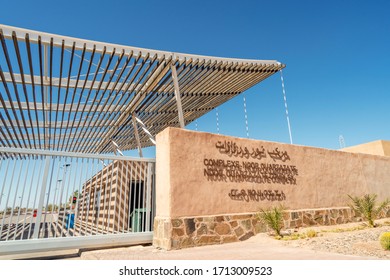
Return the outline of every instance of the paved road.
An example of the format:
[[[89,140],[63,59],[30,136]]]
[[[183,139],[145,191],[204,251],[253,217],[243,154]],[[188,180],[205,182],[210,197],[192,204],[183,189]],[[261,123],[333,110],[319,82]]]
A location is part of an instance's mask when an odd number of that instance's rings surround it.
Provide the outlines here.
[[[12,224],[24,223],[25,220],[26,222],[27,223],[35,223],[36,219],[31,213],[25,214],[24,213],[19,215],[19,218],[16,212],[14,214],[11,218],[11,215],[5,216],[4,219],[4,225],[11,223]],[[42,216],[42,222],[46,217],[46,221],[49,222],[57,221],[58,217],[58,213],[44,213]],[[3,219],[4,218],[0,218],[0,225]]]
[[[27,239],[31,238],[34,231],[35,225],[37,218],[30,214],[23,214],[10,217],[10,215],[5,217],[3,223],[3,219],[0,219],[0,241],[11,240],[17,239],[15,240]],[[47,230],[52,227],[50,225],[54,226],[58,220],[59,215],[55,213],[48,213],[42,215],[41,222],[41,228],[45,229],[43,233],[44,237],[48,237],[49,235],[53,235],[53,231]],[[62,220],[60,217],[60,221]]]

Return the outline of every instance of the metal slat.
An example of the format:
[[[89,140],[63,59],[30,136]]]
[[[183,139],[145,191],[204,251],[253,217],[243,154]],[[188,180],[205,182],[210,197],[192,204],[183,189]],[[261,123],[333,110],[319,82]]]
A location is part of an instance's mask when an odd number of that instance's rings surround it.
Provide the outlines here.
[[[108,206],[106,202],[107,201],[106,196],[107,198],[108,194],[107,182],[105,182],[103,187],[103,183],[102,185],[103,190],[104,188],[103,199],[103,210],[102,221],[103,225],[102,226],[102,230],[106,230],[108,225],[109,217],[109,210]],[[106,170],[106,177],[108,173],[108,170]],[[103,166],[105,166],[104,160],[103,162]],[[107,212],[107,220],[106,217],[106,210]],[[103,172],[101,176],[105,175],[103,174]],[[107,206],[107,210],[106,208]]]
[[[53,53],[53,40],[50,40],[50,49],[48,45],[45,45],[45,81],[49,80],[49,87],[45,86],[46,98],[46,102],[49,106],[46,119],[48,119],[48,122],[51,123],[52,115],[52,104],[53,100],[52,96],[52,77],[53,57],[52,59]],[[48,145],[50,145],[51,141],[51,126],[49,125],[47,129],[48,131]],[[48,47],[50,50],[50,54],[48,54]]]
[[[5,201],[5,205],[2,220],[1,218],[0,236],[3,234],[4,224],[6,214],[8,209],[7,209],[8,207],[9,193]],[[4,192],[6,184],[6,176],[4,176],[2,185],[1,189],[0,198],[0,205],[2,205],[3,195],[5,195]],[[10,160],[6,160],[7,162],[6,168],[5,170],[5,174],[8,174],[9,164],[10,164]],[[1,163],[1,168],[3,165],[3,161],[5,160],[2,160]]]
[[[125,229],[128,233],[129,226],[129,222],[128,224],[130,213],[130,207],[126,208],[127,205],[128,207],[128,201],[130,201],[130,193],[129,193],[131,188],[130,184],[131,180],[129,178],[129,167],[130,169],[132,165],[126,163],[126,167],[125,172],[126,176],[125,185],[125,195],[124,210],[126,215],[127,212],[127,216],[125,215],[124,215],[123,226],[123,230],[121,231],[125,232]]]
[[[118,222],[116,225],[117,209],[117,205],[121,203],[120,202],[120,197],[118,198],[119,193],[119,189],[118,189],[120,185],[118,182],[119,182],[119,177],[118,173],[119,167],[119,162],[116,162],[117,166],[115,172],[115,178],[116,183],[115,196],[114,210],[113,219],[113,230],[116,231],[118,230],[119,226],[119,219],[118,217]],[[119,212],[120,210],[120,205],[118,206]],[[111,180],[113,181],[113,177]]]
[[[30,43],[29,36],[27,33],[25,36],[25,40],[26,48],[28,59],[29,69],[31,77],[31,79],[34,75],[33,64],[32,59],[31,48]],[[35,83],[33,81],[31,85],[31,89],[33,98],[35,114],[36,121],[37,127],[37,131],[38,137],[40,140],[40,129],[38,123],[39,119],[38,117],[37,104],[35,87]],[[40,150],[42,147],[40,141],[39,141],[37,147],[38,145]],[[34,130],[34,129],[35,128],[31,129]]]
[[[87,173],[83,170],[87,168],[83,168],[88,165],[87,164],[84,164],[85,158],[81,159],[81,168],[76,169],[79,170],[79,176],[78,187],[77,191],[78,195],[76,199],[75,211],[74,215],[75,213],[74,221],[76,225],[78,220],[80,220],[81,222],[79,210],[81,196],[82,194],[82,186],[84,181],[85,183],[86,179],[86,175],[83,180],[83,174],[85,174]],[[77,235],[77,226],[75,230],[75,235]]]
[[[111,211],[112,195],[112,184],[114,168],[114,162],[111,164],[110,164],[111,170],[110,183],[109,203],[108,208],[108,216],[109,222],[107,223],[109,227],[108,230],[110,230],[111,220]],[[108,173],[109,171],[110,169],[108,169],[107,172]]]
[[[55,117],[54,136],[54,143],[56,139],[57,127],[58,114],[60,107],[59,109],[60,98],[61,86],[59,86],[57,92],[57,104],[55,113]],[[62,78],[63,69],[64,53],[64,41],[62,41],[60,58],[60,62],[59,77],[59,84],[61,84]],[[58,147],[57,150],[59,149]],[[59,141],[58,142],[59,144]]]
[[[74,57],[75,51],[75,44],[73,44],[71,54],[69,65],[67,81],[66,89],[65,90],[64,103],[66,103],[68,98],[69,92],[69,87],[70,79],[72,71]],[[63,129],[65,129],[65,133],[66,134],[69,123],[67,122],[65,123],[66,127],[66,129],[64,126],[64,119],[65,113],[63,109],[61,116],[60,135],[61,137]],[[61,139],[59,139],[58,144],[60,144],[64,145],[66,139],[64,137]]]
[[[102,197],[103,179],[103,174],[101,174],[100,177],[99,194],[99,200],[98,213],[97,217],[96,234],[95,232],[96,236],[98,234],[98,230],[100,221],[100,214],[103,210],[104,213],[104,201],[103,204],[103,208],[102,210],[101,208],[101,204],[102,198],[103,196],[103,201],[105,200],[105,196],[103,195]],[[99,172],[103,172],[104,164],[102,164],[101,171]],[[99,163],[100,164],[101,164],[100,160]],[[104,219],[103,222],[104,224]],[[98,166],[100,166],[99,164]],[[97,181],[97,178],[96,179]]]
[[[78,231],[78,235],[81,235],[82,231],[82,227],[81,222],[83,221],[84,215],[86,212],[87,205],[86,203],[88,198],[86,195],[86,184],[88,179],[88,175],[87,175],[89,167],[90,161],[91,160],[89,157],[87,160],[86,158],[85,168],[86,172],[84,172],[84,177],[83,182],[85,182],[83,185],[83,191],[81,191],[79,192],[79,196],[80,196],[78,200],[79,200],[78,205],[80,205],[81,211],[80,213],[79,211],[79,217],[78,221],[80,222],[79,230]],[[81,207],[80,200],[81,198],[82,200],[82,205]],[[82,177],[80,174],[80,178]],[[81,183],[80,186],[81,188]]]
[[[40,79],[41,99],[42,108],[44,108],[42,113],[43,125],[43,147],[46,148],[47,130],[47,124],[46,115],[47,117],[46,111],[47,109],[44,103],[45,101],[44,82],[44,72],[42,63],[43,64],[42,59],[43,61],[42,54],[42,46],[41,39],[42,38],[38,37],[38,47],[39,67]]]

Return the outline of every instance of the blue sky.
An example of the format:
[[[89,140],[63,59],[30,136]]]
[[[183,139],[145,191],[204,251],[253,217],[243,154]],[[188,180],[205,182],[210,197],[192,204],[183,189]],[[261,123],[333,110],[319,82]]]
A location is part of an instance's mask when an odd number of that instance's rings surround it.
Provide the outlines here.
[[[230,1],[167,1],[79,1],[10,1],[0,0],[2,12],[0,22],[7,25],[100,41],[161,50],[217,56],[256,59],[275,59],[285,64],[284,76],[294,144],[339,149],[339,136],[343,135],[347,146],[382,139],[390,140],[390,111],[390,71],[390,1],[256,1],[252,0]],[[249,132],[251,138],[289,143],[289,139],[280,78],[277,74],[245,92],[248,110]],[[218,108],[221,134],[246,137],[242,95]],[[214,111],[197,120],[198,130],[216,133],[216,117]],[[186,126],[190,129],[195,129],[195,123]]]

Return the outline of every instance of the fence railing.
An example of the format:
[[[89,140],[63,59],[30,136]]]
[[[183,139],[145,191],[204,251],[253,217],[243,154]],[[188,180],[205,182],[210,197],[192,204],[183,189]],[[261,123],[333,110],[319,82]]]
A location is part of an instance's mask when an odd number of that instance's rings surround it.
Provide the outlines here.
[[[32,243],[40,242],[47,250],[47,244],[53,243],[53,248],[57,247],[53,242],[61,240],[64,247],[80,247],[87,246],[88,240],[94,240],[93,246],[98,246],[99,240],[104,240],[108,238],[115,244],[115,236],[122,240],[130,240],[132,235],[134,242],[138,238],[140,242],[151,241],[155,211],[154,179],[155,159],[89,154],[69,153],[61,152],[21,149],[0,147],[0,254],[6,250],[17,249],[18,241],[23,241],[26,245],[29,239]],[[4,249],[6,244],[12,244],[8,249]]]

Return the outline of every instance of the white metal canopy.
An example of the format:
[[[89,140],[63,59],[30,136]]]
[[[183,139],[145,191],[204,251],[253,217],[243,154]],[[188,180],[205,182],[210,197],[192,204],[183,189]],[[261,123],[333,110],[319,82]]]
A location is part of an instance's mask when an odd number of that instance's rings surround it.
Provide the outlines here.
[[[142,148],[153,144],[153,136],[168,126],[183,126],[191,122],[285,67],[281,62],[273,60],[253,60],[212,57],[168,52],[97,42],[0,25],[0,145],[8,147],[44,149],[88,153],[105,153],[115,151],[116,147],[122,150],[135,149],[139,143]]]

